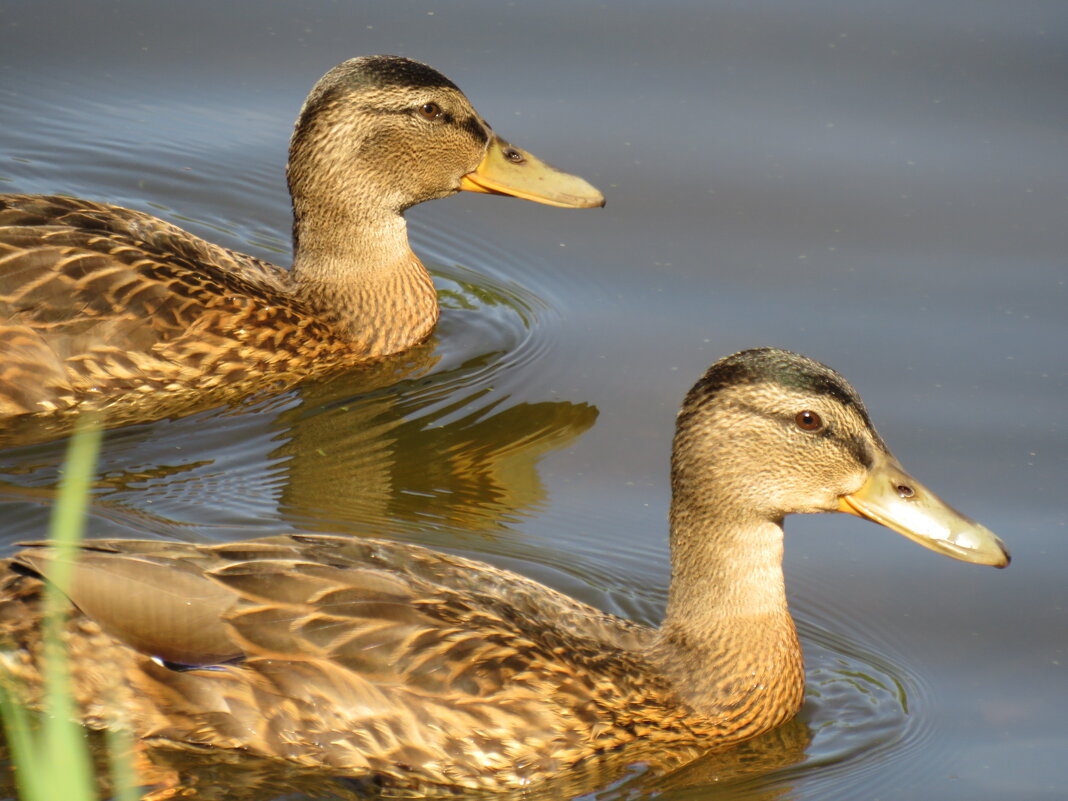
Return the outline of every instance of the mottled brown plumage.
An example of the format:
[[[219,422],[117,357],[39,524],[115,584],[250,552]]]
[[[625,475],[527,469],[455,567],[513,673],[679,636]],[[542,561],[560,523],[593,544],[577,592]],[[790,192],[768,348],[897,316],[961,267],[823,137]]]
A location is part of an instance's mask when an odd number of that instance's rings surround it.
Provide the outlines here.
[[[795,354],[766,349],[737,354],[714,365],[689,394],[679,416],[673,456],[671,529],[672,575],[665,621],[658,630],[611,616],[511,572],[410,544],[307,534],[214,545],[117,540],[88,542],[81,550],[68,594],[77,609],[65,634],[85,722],[94,727],[125,725],[157,743],[239,749],[415,792],[429,787],[497,790],[526,786],[598,757],[633,752],[667,765],[749,739],[790,719],[802,703],[804,680],[801,651],[786,603],[782,571],[782,518],[787,513],[844,510],[868,515],[938,550],[968,561],[1005,566],[1008,556],[995,535],[945,506],[894,463],[854,391],[832,370]],[[0,592],[0,624],[6,665],[34,693],[39,685],[37,624],[41,579],[56,554],[39,544],[14,556]]]
[[[295,126],[287,172],[294,211],[292,271],[212,244],[150,215],[101,203],[64,197],[0,195],[0,417],[79,410],[105,411],[113,420],[148,419],[185,410],[203,398],[231,399],[254,390],[286,387],[306,376],[404,351],[428,337],[438,317],[437,297],[430,276],[409,247],[403,212],[413,204],[467,190],[514,195],[559,206],[603,205],[603,197],[583,180],[557,171],[497,137],[455,85],[426,65],[396,57],[378,56],[347,61],[327,73],[310,92]]]

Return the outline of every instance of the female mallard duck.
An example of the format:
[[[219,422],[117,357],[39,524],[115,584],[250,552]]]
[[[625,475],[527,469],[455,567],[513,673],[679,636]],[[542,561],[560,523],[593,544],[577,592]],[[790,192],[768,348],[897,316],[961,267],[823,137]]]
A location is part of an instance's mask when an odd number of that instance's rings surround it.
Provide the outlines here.
[[[400,57],[376,56],[348,60],[330,71],[314,86],[299,115],[291,142],[287,174],[293,205],[293,266],[289,271],[208,242],[150,215],[105,204],[63,197],[0,195],[0,417],[74,408],[111,411],[126,404],[150,405],[159,417],[212,393],[233,397],[264,386],[282,387],[312,373],[404,351],[428,337],[438,317],[437,297],[429,275],[409,246],[403,212],[417,203],[467,190],[512,195],[562,207],[603,206],[603,196],[583,179],[562,173],[500,139],[452,82],[428,66]]]
[[[835,371],[799,355],[769,348],[738,353],[715,364],[689,392],[677,420],[672,469],[671,545],[672,575],[664,624],[656,630],[614,617],[509,571],[409,544],[306,534],[216,545],[111,540],[85,543],[75,564],[69,595],[77,610],[66,635],[85,721],[91,726],[125,725],[156,742],[241,749],[343,774],[369,776],[397,788],[446,787],[495,790],[525,785],[641,740],[658,749],[687,753],[734,744],[781,724],[799,711],[804,685],[801,650],[787,606],[782,572],[783,516],[792,513],[846,511],[878,522],[959,560],[1004,567],[1010,558],[996,535],[950,508],[903,470],[872,426],[858,395]],[[0,593],[7,666],[35,686],[37,600],[54,551],[40,544],[16,554]]]

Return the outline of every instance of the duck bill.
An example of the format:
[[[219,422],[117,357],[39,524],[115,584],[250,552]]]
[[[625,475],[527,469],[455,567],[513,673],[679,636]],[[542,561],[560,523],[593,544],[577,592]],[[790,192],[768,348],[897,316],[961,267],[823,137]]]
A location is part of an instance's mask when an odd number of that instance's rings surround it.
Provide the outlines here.
[[[886,454],[881,462],[875,465],[866,483],[857,491],[840,499],[840,510],[878,523],[902,534],[927,548],[962,561],[1002,568],[1009,564],[1010,556],[1005,546],[993,532],[954,509],[908,474],[892,456]]]
[[[582,178],[558,170],[525,151],[511,145],[491,133],[491,139],[484,157],[476,170],[462,177],[460,188],[467,191],[513,196],[549,205],[570,208],[584,208],[601,207],[605,205],[604,195]]]

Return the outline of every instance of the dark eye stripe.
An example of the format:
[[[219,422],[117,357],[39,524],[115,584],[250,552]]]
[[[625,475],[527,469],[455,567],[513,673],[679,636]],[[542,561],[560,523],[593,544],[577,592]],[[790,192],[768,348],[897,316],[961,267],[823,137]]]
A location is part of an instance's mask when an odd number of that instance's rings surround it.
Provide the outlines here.
[[[486,129],[477,117],[469,116],[458,120],[451,114],[444,111],[440,120],[446,124],[455,125],[466,131],[479,143],[484,144],[490,140]],[[419,114],[418,108],[386,109],[368,106],[360,106],[360,112],[370,115],[406,115]]]
[[[855,435],[848,438],[844,441],[845,446],[856,460],[866,468],[871,468],[874,462],[874,458],[869,446],[863,439]]]
[[[479,142],[484,144],[490,140],[487,132],[477,117],[470,116],[456,122],[457,125],[469,133]]]

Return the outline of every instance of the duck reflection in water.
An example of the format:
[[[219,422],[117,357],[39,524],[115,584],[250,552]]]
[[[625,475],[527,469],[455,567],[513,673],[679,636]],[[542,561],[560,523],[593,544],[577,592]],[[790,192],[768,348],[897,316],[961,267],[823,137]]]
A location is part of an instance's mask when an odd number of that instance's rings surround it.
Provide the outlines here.
[[[453,369],[435,371],[439,358],[434,339],[406,353],[330,380],[304,382],[290,399],[266,399],[263,404],[282,403],[281,410],[242,404],[237,419],[226,409],[162,428],[158,425],[135,426],[109,437],[99,465],[93,509],[110,520],[127,521],[132,529],[186,538],[191,526],[212,523],[209,499],[218,497],[223,524],[213,536],[239,536],[245,525],[412,538],[443,544],[450,536],[510,534],[516,521],[536,510],[547,494],[536,468],[542,455],[567,445],[593,425],[598,411],[591,405],[565,401],[517,402],[487,385],[497,375],[500,352],[471,355]],[[11,503],[48,504],[65,454],[61,442],[7,451],[7,480],[0,483],[0,498]],[[252,428],[242,445],[242,463],[258,466],[253,474],[236,474],[215,464],[210,448],[198,448],[196,436],[212,443],[212,429],[231,429],[236,422]],[[242,524],[238,510],[251,506],[249,523]],[[225,457],[236,445],[220,451]],[[171,453],[182,458],[168,463]]]

